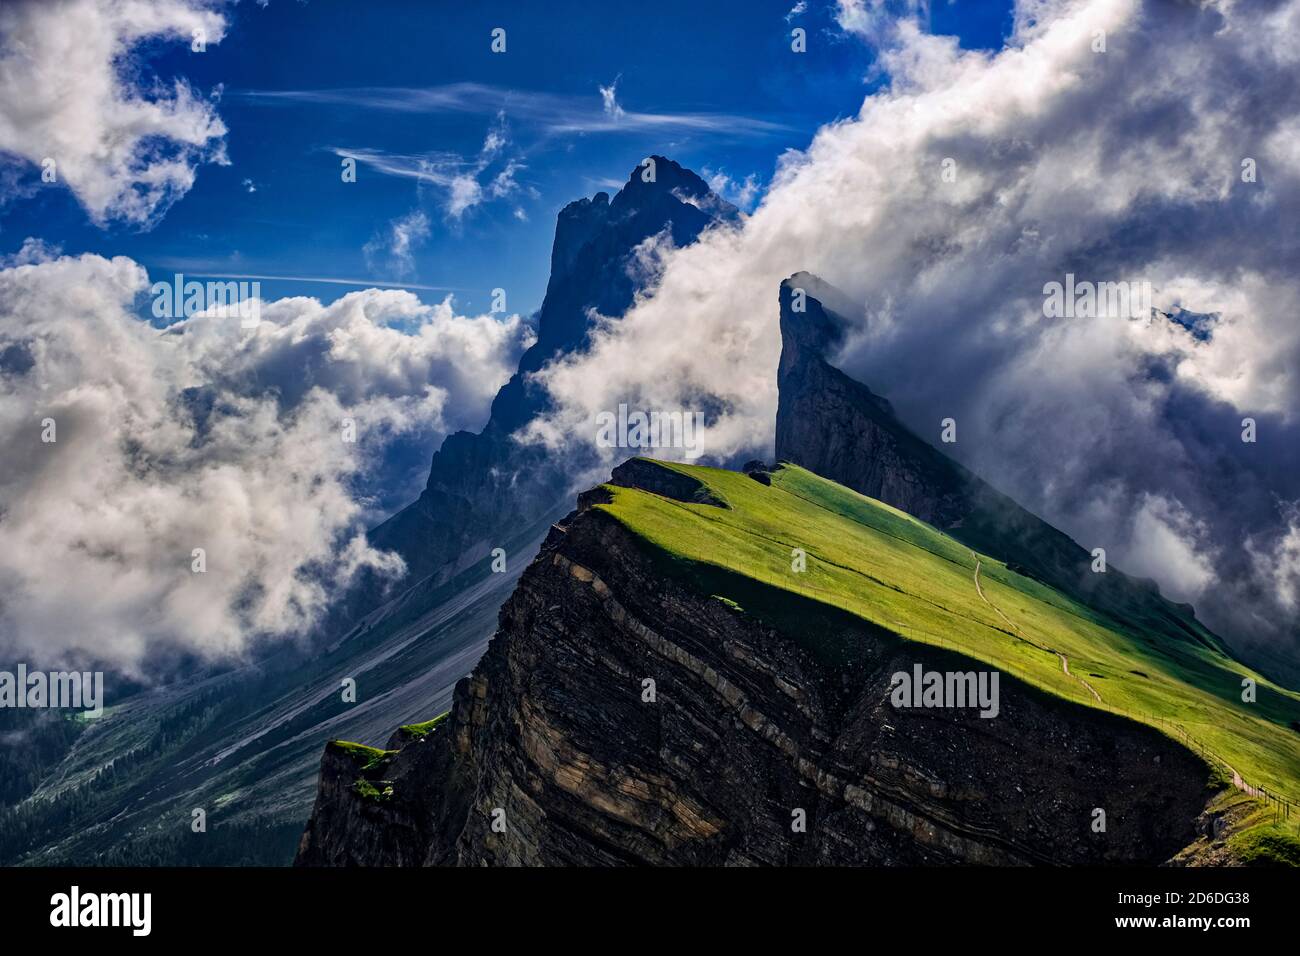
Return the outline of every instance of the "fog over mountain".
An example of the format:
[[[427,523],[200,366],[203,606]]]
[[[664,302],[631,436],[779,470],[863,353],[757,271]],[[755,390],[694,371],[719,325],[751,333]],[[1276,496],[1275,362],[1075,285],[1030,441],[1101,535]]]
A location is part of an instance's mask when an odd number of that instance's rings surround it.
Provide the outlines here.
[[[1050,0],[1018,4],[1014,34],[999,54],[970,51],[860,0],[842,0],[839,24],[883,48],[880,66],[891,79],[854,117],[825,126],[803,153],[787,154],[759,208],[738,227],[717,230],[691,249],[657,248],[658,283],[624,319],[609,326],[590,352],[542,373],[561,409],[538,437],[554,443],[589,441],[591,417],[623,400],[670,408],[707,402],[717,413],[703,441],[718,459],[771,454],[777,353],[777,282],[803,268],[839,286],[859,307],[837,364],[890,399],[919,434],[938,442],[941,419],[956,418],[959,441],[946,449],[1048,520],[1133,573],[1148,575],[1240,646],[1295,648],[1300,602],[1299,442],[1300,240],[1276,225],[1296,219],[1300,188],[1300,3],[1141,4],[1132,0]],[[1156,314],[1151,317],[1046,318],[1043,287],[1071,273],[1085,281],[1150,282]],[[1179,307],[1210,317],[1198,331],[1165,316]],[[1247,416],[1257,422],[1257,442],[1240,440]]]
[[[409,292],[373,289],[349,294],[328,305],[306,297],[261,303],[261,324],[252,334],[241,330],[237,319],[206,312],[160,330],[147,320],[149,283],[143,268],[125,257],[60,256],[43,249],[35,262],[0,269],[0,438],[7,450],[0,473],[0,648],[37,663],[98,663],[144,677],[178,653],[208,660],[238,659],[259,640],[304,635],[357,571],[368,566],[390,576],[401,573],[401,559],[366,544],[364,529],[377,520],[367,501],[372,489],[399,486],[406,475],[388,455],[393,444],[414,433],[428,440],[479,420],[533,334],[519,316],[458,316],[450,300],[428,307]],[[193,549],[205,551],[206,572],[193,573]],[[355,442],[344,441],[343,420],[355,423]],[[54,442],[43,441],[45,420],[54,421]]]

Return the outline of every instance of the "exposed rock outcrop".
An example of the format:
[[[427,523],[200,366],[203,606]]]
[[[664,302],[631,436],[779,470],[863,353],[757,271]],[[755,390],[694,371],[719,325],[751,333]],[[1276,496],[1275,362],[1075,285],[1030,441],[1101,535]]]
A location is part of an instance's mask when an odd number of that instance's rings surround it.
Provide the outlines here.
[[[889,402],[831,364],[845,330],[843,295],[818,277],[802,271],[782,282],[779,293],[782,350],[778,371],[779,398],[775,442],[777,459],[796,463],[822,476],[909,513],[937,527],[976,550],[1007,562],[1018,572],[1037,579],[1117,619],[1137,622],[1172,639],[1221,647],[1221,641],[1197,621],[1191,607],[1163,599],[1153,581],[1131,578],[1112,566],[1104,573],[1093,573],[1093,555],[1070,538],[917,436],[898,419]]]
[[[699,592],[587,494],[582,507],[554,529],[501,613],[499,630],[473,674],[458,684],[451,714],[431,735],[406,745],[365,774],[344,753],[326,752],[319,797],[298,856],[299,865],[813,864],[1064,863],[1161,862],[1192,842],[1209,794],[1207,766],[1188,751],[1150,728],[1044,694],[1003,674],[999,718],[987,721],[962,708],[899,710],[889,702],[890,675],[902,669],[979,670],[981,665],[944,651],[907,642],[850,616],[784,592],[779,596],[799,632],[780,631],[728,603]],[[645,464],[622,472],[620,482],[691,500],[693,489],[669,487]],[[1106,832],[1093,831],[1096,808],[1106,812]]]
[[[427,485],[419,499],[371,532],[374,546],[399,553],[408,564],[408,583],[444,568],[458,556],[499,536],[502,529],[524,528],[558,507],[551,520],[564,513],[575,462],[556,460],[541,448],[516,442],[514,434],[547,408],[546,392],[531,384],[528,377],[558,356],[585,349],[593,314],[620,317],[631,304],[639,283],[629,261],[639,243],[663,233],[678,247],[693,243],[708,225],[737,216],[737,210],[712,192],[700,177],[669,159],[655,155],[653,181],[647,181],[646,167],[638,165],[612,201],[606,192],[568,204],[558,215],[547,291],[537,318],[537,341],[522,357],[517,371],[494,399],[490,420],[481,433],[459,432],[449,435],[433,458]]]

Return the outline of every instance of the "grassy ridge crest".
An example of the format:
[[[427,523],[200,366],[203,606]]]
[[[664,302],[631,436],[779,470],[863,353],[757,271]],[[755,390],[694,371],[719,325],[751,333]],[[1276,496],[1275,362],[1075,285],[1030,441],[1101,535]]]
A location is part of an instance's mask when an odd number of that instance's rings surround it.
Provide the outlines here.
[[[1134,623],[1112,619],[990,557],[978,553],[912,516],[792,465],[778,469],[767,486],[739,472],[691,465],[656,463],[701,482],[732,507],[725,509],[675,500],[634,488],[606,485],[611,501],[595,505],[651,546],[708,596],[749,609],[779,606],[780,598],[761,599],[755,591],[773,589],[835,608],[907,640],[937,645],[993,666],[1056,696],[1150,724],[1184,743],[1183,731],[1254,785],[1294,798],[1300,797],[1300,734],[1290,725],[1300,719],[1300,694],[1275,684],[1217,648],[1195,640],[1179,641]],[[1256,681],[1257,701],[1249,704],[1240,700],[1244,677]],[[791,570],[796,547],[806,552],[806,571]],[[771,621],[787,631],[798,622]]]

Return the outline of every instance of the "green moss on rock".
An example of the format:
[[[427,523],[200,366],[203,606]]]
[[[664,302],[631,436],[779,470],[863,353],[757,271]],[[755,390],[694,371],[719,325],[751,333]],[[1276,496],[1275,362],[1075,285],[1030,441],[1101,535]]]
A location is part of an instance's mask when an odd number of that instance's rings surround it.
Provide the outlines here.
[[[349,757],[363,772],[374,770],[383,766],[398,752],[394,750],[385,750],[349,741],[335,740],[327,743],[327,751]]]
[[[416,740],[422,739],[432,733],[449,715],[450,710],[428,721],[409,725],[404,725],[398,728],[400,734],[405,738]]]
[[[363,799],[381,802],[389,800],[393,795],[393,788],[388,781],[373,782],[360,777],[353,785],[353,791]]]

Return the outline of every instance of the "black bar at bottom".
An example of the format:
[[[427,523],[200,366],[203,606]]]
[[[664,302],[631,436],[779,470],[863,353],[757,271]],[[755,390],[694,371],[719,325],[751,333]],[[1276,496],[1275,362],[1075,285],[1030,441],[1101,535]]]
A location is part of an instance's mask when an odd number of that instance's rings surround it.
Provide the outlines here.
[[[588,946],[651,935],[665,943],[689,936],[700,923],[737,939],[783,929],[820,936],[828,928],[909,933],[923,946],[942,938],[986,939],[1021,930],[1065,932],[1069,938],[1124,937],[1185,939],[1195,934],[1228,945],[1259,933],[1271,936],[1294,926],[1299,881],[1292,870],[1232,869],[993,869],[561,870],[27,869],[0,869],[0,923],[9,941],[35,935],[157,940],[211,944],[247,942],[265,933],[288,933],[293,942],[397,944],[402,931],[428,931],[430,946],[447,931],[477,935],[495,948],[504,939],[565,941],[567,945]],[[81,916],[125,923],[116,927],[53,926],[50,917],[70,924],[74,886]],[[143,896],[103,898],[100,894],[147,894],[149,935],[143,936]]]

